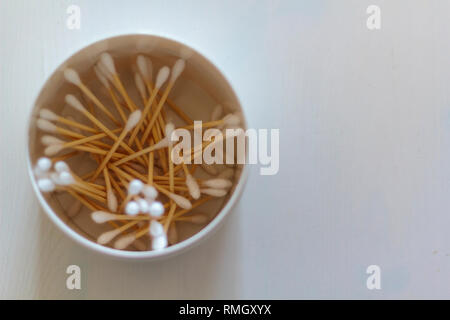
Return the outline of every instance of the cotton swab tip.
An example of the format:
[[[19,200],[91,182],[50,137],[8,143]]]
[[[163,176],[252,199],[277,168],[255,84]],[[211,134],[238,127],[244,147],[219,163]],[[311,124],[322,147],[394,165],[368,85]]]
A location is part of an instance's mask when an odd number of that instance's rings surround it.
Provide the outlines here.
[[[135,201],[131,201],[129,202],[128,202],[125,208],[125,212],[129,215],[137,215],[139,213],[140,209],[140,208],[137,202]]]
[[[169,76],[170,72],[170,71],[169,67],[165,66],[159,70],[159,71],[156,78],[155,89],[158,89],[158,91],[167,80]]]
[[[232,186],[232,182],[230,180],[218,178],[216,179],[212,179],[203,181],[202,184],[204,186],[216,189],[226,189],[231,187]]]
[[[215,197],[222,197],[226,195],[228,193],[227,190],[222,189],[206,188],[204,189],[200,189],[201,193],[209,195]]]
[[[134,179],[129,183],[128,190],[128,194],[131,195],[136,195],[140,193],[143,189],[144,186],[142,182],[138,179]]]
[[[152,239],[152,249],[155,250],[161,250],[167,247],[168,243],[166,235],[165,234]]]
[[[117,211],[118,203],[117,198],[114,193],[110,188],[107,192],[107,199],[108,209],[113,212],[115,212]]]
[[[157,237],[163,235],[164,235],[164,229],[163,225],[159,222],[155,220],[152,220],[150,223],[149,232],[152,237]]]
[[[64,147],[63,145],[58,143],[59,144],[54,144],[47,146],[44,150],[44,154],[47,156],[53,156],[60,152],[60,151],[64,149]]]
[[[99,67],[98,66],[94,66],[94,70],[96,75],[99,80],[105,87],[109,89],[110,87],[110,85],[107,78],[103,75]]]
[[[155,218],[157,218],[163,215],[164,213],[164,207],[161,202],[157,201],[150,203],[149,211],[151,216]]]
[[[140,95],[143,97],[147,96],[146,95],[146,91],[144,82],[142,77],[140,73],[136,72],[134,77],[135,83]]]
[[[74,108],[81,112],[84,112],[85,110],[84,106],[81,103],[74,95],[70,94],[69,94],[65,96],[65,100],[67,104],[68,104]]]
[[[37,182],[37,184],[40,190],[44,192],[49,192],[54,191],[55,187],[55,185],[52,180],[47,178],[42,178],[44,179],[39,179]]]
[[[186,198],[176,194],[170,193],[169,192],[168,197],[171,199],[180,207],[184,209],[191,209],[192,207],[192,205],[190,201]]]
[[[237,126],[239,125],[241,121],[240,117],[234,114],[228,114],[222,119],[225,125],[228,126]]]
[[[99,244],[106,244],[109,242],[120,233],[120,231],[119,229],[115,229],[107,232],[102,233],[98,238],[97,241]]]
[[[157,197],[158,193],[156,189],[152,186],[148,185],[145,185],[142,190],[142,192],[147,199],[151,199],[153,200]]]
[[[56,133],[58,127],[49,121],[44,119],[38,119],[37,122],[37,127],[41,130],[45,131],[46,132]]]
[[[91,213],[91,217],[94,222],[100,224],[110,221],[114,219],[114,217],[111,213],[103,211],[95,211]]]
[[[41,109],[39,112],[39,116],[44,119],[52,121],[54,121],[58,119],[58,116],[52,111],[48,109]]]
[[[182,59],[180,59],[176,61],[172,69],[171,80],[169,81],[174,82],[175,82],[177,78],[178,78],[183,71],[185,67],[185,61]]]
[[[149,212],[149,208],[150,206],[147,200],[141,198],[137,200],[137,202],[139,206],[139,211],[143,213],[147,213]]]
[[[64,76],[67,81],[78,86],[82,83],[78,73],[73,69],[69,68],[68,68],[64,70]]]
[[[136,239],[136,238],[135,234],[130,234],[123,236],[117,240],[114,244],[114,248],[117,249],[122,250],[124,249],[133,243]]]
[[[197,182],[193,176],[189,174],[186,177],[186,184],[188,188],[190,194],[194,199],[198,199],[200,196],[200,189]]]
[[[116,71],[113,59],[111,55],[109,53],[105,52],[101,54],[100,59],[101,63],[106,67],[107,71],[114,75],[116,74]]]
[[[64,142],[64,141],[60,139],[50,135],[45,135],[41,137],[41,143],[47,146],[53,145],[56,144],[63,144]]]
[[[70,172],[64,171],[59,174],[59,184],[64,185],[69,185],[74,183],[75,181],[73,177]]]
[[[46,157],[42,157],[38,159],[37,164],[37,168],[42,172],[46,172],[50,169],[52,165],[52,161],[48,158]]]
[[[66,162],[62,161],[57,161],[54,165],[55,170],[60,173],[65,172],[70,172],[70,169]]]
[[[131,130],[131,129],[135,127],[141,118],[142,113],[141,110],[135,110],[135,111],[131,113],[128,119],[124,129],[127,132]]]
[[[139,71],[146,81],[151,81],[152,65],[151,60],[142,55],[140,55],[137,57],[137,61],[136,61],[138,68]]]
[[[165,136],[169,138],[170,142],[172,138],[172,133],[174,132],[175,128],[174,124],[170,122],[168,122],[165,127]]]

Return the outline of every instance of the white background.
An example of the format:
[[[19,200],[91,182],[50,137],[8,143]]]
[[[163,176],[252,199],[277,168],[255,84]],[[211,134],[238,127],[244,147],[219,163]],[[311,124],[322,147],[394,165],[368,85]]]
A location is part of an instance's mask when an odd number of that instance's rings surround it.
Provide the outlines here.
[[[450,298],[450,89],[449,1],[318,0],[300,1],[81,1],[57,1],[1,0],[0,5],[0,119],[1,136],[0,298]],[[110,35],[143,32],[168,36],[192,46],[221,68],[236,89],[252,128],[280,128],[280,172],[273,177],[260,176],[258,167],[253,166],[243,197],[223,228],[205,243],[183,255],[157,263],[132,263],[110,260],[84,249],[64,236],[41,211],[32,191],[26,171],[25,140],[27,116],[37,93],[50,73],[74,52],[91,43]],[[70,291],[65,288],[66,266],[78,264],[82,272],[82,291]],[[382,290],[369,291],[366,287],[366,267],[372,264],[380,265],[382,272]],[[366,9],[371,3],[381,6],[382,26],[378,32],[366,29]],[[81,30],[71,31],[66,28],[67,8],[70,3],[81,7]]]

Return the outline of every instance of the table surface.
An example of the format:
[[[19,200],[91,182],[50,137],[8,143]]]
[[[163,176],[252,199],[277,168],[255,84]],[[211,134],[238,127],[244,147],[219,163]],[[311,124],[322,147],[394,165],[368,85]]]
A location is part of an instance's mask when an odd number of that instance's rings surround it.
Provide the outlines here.
[[[51,1],[3,0],[0,4],[0,124],[2,149],[0,179],[0,298],[148,298],[370,298],[450,298],[450,89],[450,49],[448,16],[450,1],[389,1],[385,0],[307,1],[149,1]],[[203,54],[225,72],[240,98],[252,128],[280,128],[280,171],[274,176],[260,176],[258,165],[251,165],[249,180],[241,200],[222,228],[206,242],[182,255],[154,263],[133,263],[108,259],[79,246],[60,232],[40,209],[27,177],[25,139],[27,118],[34,99],[45,80],[57,66],[78,49],[105,37],[136,32],[158,34],[185,42]],[[81,290],[67,290],[66,285],[66,267],[72,264],[80,265],[82,275]],[[372,3],[381,7],[381,30],[368,30],[366,9]],[[81,30],[70,30],[66,27],[67,9],[71,3],[81,8]],[[368,265],[378,265],[381,270],[381,290],[367,290]]]

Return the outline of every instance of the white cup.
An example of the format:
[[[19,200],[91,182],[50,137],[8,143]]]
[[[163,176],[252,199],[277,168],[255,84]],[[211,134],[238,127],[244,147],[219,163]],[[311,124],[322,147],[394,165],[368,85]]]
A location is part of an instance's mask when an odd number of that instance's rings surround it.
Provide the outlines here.
[[[177,254],[193,247],[212,233],[223,221],[239,198],[244,188],[248,172],[247,165],[237,165],[232,189],[218,209],[217,215],[206,226],[190,237],[174,245],[158,251],[129,251],[113,249],[99,244],[67,215],[63,201],[51,194],[42,193],[37,186],[36,180],[33,173],[33,167],[39,157],[44,155],[44,147],[39,140],[44,133],[35,126],[41,108],[48,108],[60,115],[65,107],[64,98],[67,93],[75,92],[76,88],[64,80],[63,71],[66,67],[71,67],[78,71],[84,82],[89,85],[89,81],[94,82],[95,77],[92,70],[101,53],[107,51],[114,56],[118,69],[125,65],[129,70],[137,54],[148,54],[157,65],[166,64],[171,66],[175,60],[181,57],[186,59],[186,68],[180,79],[184,79],[202,90],[210,97],[211,101],[204,100],[197,105],[191,105],[189,110],[191,114],[201,117],[206,120],[205,115],[210,114],[204,110],[215,106],[212,102],[223,104],[227,111],[238,112],[242,115],[243,121],[242,127],[246,129],[245,116],[235,92],[220,70],[204,57],[194,50],[174,40],[151,35],[137,34],[131,34],[114,37],[99,41],[84,48],[73,55],[57,68],[45,83],[35,102],[29,119],[28,132],[28,171],[30,175],[33,188],[42,207],[51,220],[68,236],[89,249],[113,257],[134,260],[152,260]],[[174,94],[184,95],[182,87],[177,94],[176,87]]]

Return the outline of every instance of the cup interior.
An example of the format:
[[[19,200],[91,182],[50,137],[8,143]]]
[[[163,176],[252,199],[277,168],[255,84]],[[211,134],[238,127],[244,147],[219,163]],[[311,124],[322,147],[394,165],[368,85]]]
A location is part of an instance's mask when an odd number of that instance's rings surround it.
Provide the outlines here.
[[[171,67],[178,58],[186,59],[186,68],[174,87],[169,96],[191,119],[208,121],[213,108],[218,104],[222,104],[225,113],[238,112],[242,117],[242,129],[246,129],[245,117],[239,101],[230,84],[216,67],[198,52],[187,46],[176,41],[152,35],[126,35],[106,39],[95,43],[77,52],[59,66],[45,83],[36,100],[31,113],[28,131],[28,164],[32,183],[41,204],[48,215],[63,231],[78,242],[92,249],[115,257],[136,258],[147,258],[167,256],[191,246],[211,232],[222,220],[236,201],[244,185],[246,174],[246,165],[233,165],[233,186],[226,197],[215,199],[197,208],[194,212],[207,213],[211,220],[207,225],[194,226],[186,224],[179,231],[180,242],[161,251],[149,251],[145,247],[133,246],[126,250],[118,250],[95,243],[96,239],[101,232],[108,230],[107,226],[97,225],[91,220],[88,209],[84,208],[75,216],[69,214],[75,200],[69,194],[60,192],[44,193],[39,190],[33,172],[33,167],[37,160],[44,155],[44,145],[40,142],[43,135],[48,134],[37,128],[36,121],[42,108],[46,108],[66,118],[82,121],[83,116],[65,104],[65,96],[70,93],[79,94],[78,88],[64,80],[63,70],[68,67],[76,69],[82,80],[94,93],[99,95],[101,101],[112,109],[112,103],[106,99],[107,91],[96,78],[93,67],[99,60],[99,56],[107,50],[113,57],[118,72],[133,101],[139,101],[139,95],[134,85],[135,60],[139,53],[151,57],[154,75],[160,67],[166,65]],[[87,172],[92,169],[92,162],[85,153],[70,158],[67,162],[73,170],[80,174]],[[180,120],[174,115],[169,115],[177,125]],[[219,170],[225,170],[227,165],[217,165]],[[106,121],[99,113],[98,118]],[[206,173],[200,173],[207,177]]]

